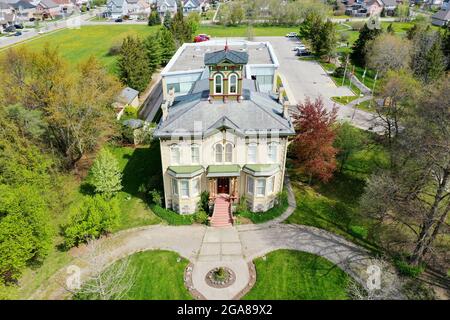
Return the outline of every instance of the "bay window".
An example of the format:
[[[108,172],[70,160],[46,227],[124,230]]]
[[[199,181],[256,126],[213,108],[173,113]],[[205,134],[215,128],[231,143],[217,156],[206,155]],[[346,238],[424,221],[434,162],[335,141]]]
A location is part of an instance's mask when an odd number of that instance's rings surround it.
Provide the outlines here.
[[[181,197],[189,198],[189,181],[187,180],[181,180],[180,183],[180,193]]]
[[[264,196],[265,194],[265,179],[257,179],[256,182],[256,196]]]
[[[178,181],[176,179],[172,179],[172,189],[173,195],[178,195]]]
[[[252,177],[248,176],[247,177],[247,191],[249,194],[253,194],[254,190],[254,179]]]

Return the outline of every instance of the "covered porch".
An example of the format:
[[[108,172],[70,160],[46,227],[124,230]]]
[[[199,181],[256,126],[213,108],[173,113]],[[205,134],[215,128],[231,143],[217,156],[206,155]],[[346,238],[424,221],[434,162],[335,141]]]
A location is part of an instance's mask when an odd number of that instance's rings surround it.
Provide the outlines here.
[[[208,191],[210,195],[210,200],[215,200],[218,195],[227,195],[232,203],[238,202],[239,198],[239,184],[241,169],[239,165],[209,165],[206,173],[207,181]]]

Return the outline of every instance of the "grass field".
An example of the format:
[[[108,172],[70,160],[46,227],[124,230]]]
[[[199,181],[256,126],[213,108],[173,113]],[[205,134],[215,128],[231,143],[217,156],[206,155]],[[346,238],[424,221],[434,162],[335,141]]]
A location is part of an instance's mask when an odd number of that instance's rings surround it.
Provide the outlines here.
[[[265,259],[259,258],[254,261],[256,267],[257,277],[256,283],[249,293],[242,298],[245,300],[267,300],[271,299],[278,300],[343,300],[348,299],[347,292],[347,288],[349,280],[349,276],[329,261],[321,257],[307,253],[289,250],[279,250],[268,254]]]
[[[73,66],[92,55],[96,57],[107,67],[110,72],[114,72],[116,57],[108,55],[108,51],[112,45],[121,44],[123,39],[128,35],[137,36],[144,38],[157,30],[157,27],[151,27],[144,25],[98,25],[94,26],[83,26],[79,29],[66,29],[55,32],[48,35],[41,36],[28,42],[18,45],[33,50],[41,50],[46,43],[53,47],[58,47],[63,58],[66,58]]]
[[[307,178],[297,173],[294,168],[289,170],[297,202],[297,207],[293,214],[288,218],[286,222],[314,226],[338,234],[369,249],[376,249],[376,246],[372,240],[370,232],[373,221],[361,214],[358,209],[360,197],[364,191],[365,181],[377,168],[387,166],[387,155],[383,146],[375,142],[372,134],[361,131],[365,141],[364,147],[352,155],[348,159],[341,172],[336,172],[332,180],[327,183],[313,182],[310,186]]]
[[[349,103],[358,98],[358,96],[337,96],[335,97],[331,97],[331,100],[335,102],[340,104],[345,105]]]
[[[134,272],[134,283],[130,290],[126,295],[125,299],[136,300],[191,300],[192,298],[184,284],[183,279],[185,269],[188,264],[188,260],[182,258],[176,253],[168,251],[154,250],[156,251],[147,251],[134,254],[130,256],[129,270]],[[80,296],[76,299],[95,299],[95,297],[88,297]]]
[[[230,26],[226,27],[218,25],[201,25],[197,33],[205,33],[213,37],[246,37],[248,28],[245,26]],[[256,26],[253,29],[253,36],[284,36],[290,32],[298,32],[297,27],[286,27],[270,26],[266,27]]]

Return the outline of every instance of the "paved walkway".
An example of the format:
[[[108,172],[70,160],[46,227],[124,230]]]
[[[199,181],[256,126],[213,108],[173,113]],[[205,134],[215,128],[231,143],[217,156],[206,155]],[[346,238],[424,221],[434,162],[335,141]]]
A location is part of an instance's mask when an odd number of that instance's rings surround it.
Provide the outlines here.
[[[101,245],[102,253],[106,258],[105,266],[123,257],[142,251],[160,249],[174,251],[193,262],[192,279],[193,287],[207,299],[233,299],[250,283],[250,276],[248,264],[256,258],[278,249],[288,249],[299,250],[315,254],[326,258],[334,263],[357,280],[360,284],[365,285],[367,277],[367,267],[373,263],[367,251],[341,237],[320,229],[307,226],[286,224],[280,223],[294,212],[296,206],[294,194],[288,176],[285,181],[288,193],[289,207],[283,215],[266,223],[255,225],[241,225],[223,228],[215,228],[203,226],[165,226],[161,225],[138,228],[127,230],[97,241]],[[30,299],[61,299],[68,295],[63,286],[67,277],[67,266],[59,271],[44,284]],[[207,272],[217,266],[224,266],[233,270],[236,275],[236,282],[231,286],[224,289],[217,289],[208,286],[204,280]],[[87,258],[87,253],[81,251],[71,264],[81,267],[82,278],[91,272]]]

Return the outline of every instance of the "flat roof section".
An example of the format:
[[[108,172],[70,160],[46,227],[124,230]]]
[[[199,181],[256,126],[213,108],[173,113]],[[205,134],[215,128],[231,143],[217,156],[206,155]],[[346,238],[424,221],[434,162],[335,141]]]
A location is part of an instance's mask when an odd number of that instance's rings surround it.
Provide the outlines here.
[[[224,49],[224,44],[217,41],[211,40],[206,42],[195,44],[186,44],[184,47],[180,48],[181,52],[175,55],[176,60],[170,64],[168,70],[163,70],[166,72],[175,72],[201,69],[205,67],[204,60],[205,53],[219,51]],[[269,65],[275,63],[272,58],[268,45],[264,42],[251,42],[242,41],[238,42],[232,42],[228,44],[229,50],[243,51],[248,53],[249,57],[248,64],[253,65],[265,64]]]

